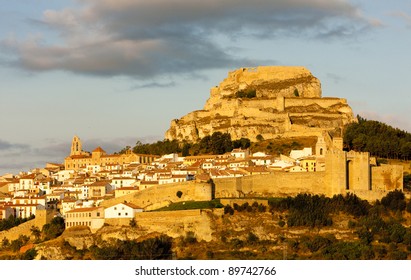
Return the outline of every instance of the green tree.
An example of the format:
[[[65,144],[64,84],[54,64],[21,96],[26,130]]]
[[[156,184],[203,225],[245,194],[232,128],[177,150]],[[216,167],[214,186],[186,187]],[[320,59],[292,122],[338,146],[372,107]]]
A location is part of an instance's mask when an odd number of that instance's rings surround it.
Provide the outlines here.
[[[44,225],[42,229],[42,231],[44,235],[44,239],[47,240],[53,239],[61,235],[65,229],[65,225],[64,220],[62,217],[54,217],[50,222],[50,223]]]
[[[34,236],[35,240],[35,242],[38,242],[40,239],[41,233],[40,229],[36,226],[33,226],[29,229],[31,230],[31,234]]]

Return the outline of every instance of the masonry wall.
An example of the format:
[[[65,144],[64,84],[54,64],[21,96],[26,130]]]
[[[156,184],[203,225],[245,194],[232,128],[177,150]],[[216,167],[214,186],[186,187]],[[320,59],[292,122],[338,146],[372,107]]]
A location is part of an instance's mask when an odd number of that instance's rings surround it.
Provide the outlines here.
[[[31,227],[34,226],[38,227],[41,231],[44,225],[49,222],[53,218],[54,214],[53,212],[49,212],[45,210],[37,210],[36,213],[36,218],[34,219],[21,224],[18,226],[5,231],[1,231],[0,234],[0,241],[4,239],[2,238],[6,238],[10,241],[18,239],[20,235],[25,235],[29,237],[31,236]]]
[[[217,198],[257,196],[262,196],[266,197],[273,196],[293,196],[299,193],[322,194],[326,194],[326,185],[324,180],[325,176],[325,172],[305,172],[297,173],[275,172],[274,173],[265,175],[244,176],[244,177],[221,179],[217,178],[213,180],[215,185],[215,197]]]
[[[212,188],[210,184],[206,183],[200,183],[193,181],[183,182],[174,184],[158,185],[143,190],[138,192],[105,201],[101,204],[106,208],[125,201],[130,202],[147,210],[154,209],[170,204],[172,202],[177,202],[194,200],[205,201],[212,199]],[[176,195],[178,191],[182,192],[181,199]]]
[[[403,166],[397,165],[383,165],[371,168],[371,182],[372,190],[377,191],[389,192],[398,189],[403,189]]]

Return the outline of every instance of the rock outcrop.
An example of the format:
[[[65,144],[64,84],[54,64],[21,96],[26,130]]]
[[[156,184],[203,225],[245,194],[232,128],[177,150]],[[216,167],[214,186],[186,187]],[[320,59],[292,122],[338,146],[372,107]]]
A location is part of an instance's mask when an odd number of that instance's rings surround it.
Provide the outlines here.
[[[352,110],[345,99],[337,98],[322,98],[322,94],[320,81],[312,75],[310,71],[303,67],[273,66],[261,66],[254,68],[242,68],[229,73],[228,77],[217,86],[211,89],[210,96],[205,105],[203,110],[194,111],[179,119],[172,120],[170,128],[165,135],[165,139],[194,142],[217,131],[231,134],[232,139],[248,138],[254,142],[259,134],[265,139],[272,139],[278,137],[319,136],[323,130],[332,132],[340,131],[344,125],[355,121]]]

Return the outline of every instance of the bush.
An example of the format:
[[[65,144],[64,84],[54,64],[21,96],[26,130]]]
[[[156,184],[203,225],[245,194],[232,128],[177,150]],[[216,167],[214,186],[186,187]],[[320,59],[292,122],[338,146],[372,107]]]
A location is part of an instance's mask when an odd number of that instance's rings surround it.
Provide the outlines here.
[[[384,197],[381,200],[381,204],[387,208],[393,211],[397,211],[397,210],[401,211],[405,210],[406,206],[405,197],[403,192],[398,190],[396,190],[389,193]]]
[[[232,215],[234,214],[234,210],[230,205],[226,205],[224,208],[224,214],[228,214]]]
[[[176,196],[179,198],[181,198],[183,194],[180,190],[178,192],[177,190]]]
[[[64,220],[62,217],[54,217],[50,222],[50,223],[44,225],[42,229],[43,235],[44,235],[44,239],[47,240],[53,239],[59,236],[63,233],[65,229],[65,225]]]
[[[247,89],[245,90],[241,90],[236,92],[235,96],[238,98],[245,98],[249,99],[257,97],[256,96],[256,90],[254,89]]]

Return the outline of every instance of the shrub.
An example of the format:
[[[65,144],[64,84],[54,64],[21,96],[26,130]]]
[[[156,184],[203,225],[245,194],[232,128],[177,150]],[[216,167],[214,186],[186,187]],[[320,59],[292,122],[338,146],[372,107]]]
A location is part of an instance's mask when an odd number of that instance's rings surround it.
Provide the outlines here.
[[[397,211],[397,210],[401,211],[405,210],[406,206],[405,197],[403,192],[398,190],[396,190],[389,193],[384,197],[381,200],[381,204],[387,208],[393,211]]]
[[[235,96],[238,98],[245,98],[250,99],[256,97],[256,90],[254,89],[248,89],[244,90],[241,90],[236,92]]]
[[[179,198],[181,198],[183,194],[180,190],[178,192],[177,190],[176,196]]]

